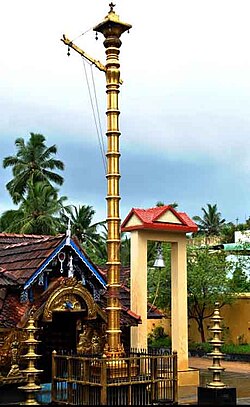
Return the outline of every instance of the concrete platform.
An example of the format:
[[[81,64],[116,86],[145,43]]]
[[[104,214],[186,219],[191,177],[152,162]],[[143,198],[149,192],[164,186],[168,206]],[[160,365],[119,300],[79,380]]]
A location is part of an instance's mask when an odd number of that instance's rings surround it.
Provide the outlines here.
[[[237,397],[237,405],[250,405],[250,364],[246,362],[231,362],[222,360],[221,364],[225,369],[221,376],[224,383],[229,386],[236,387]],[[200,376],[200,385],[205,386],[207,382],[211,381],[212,376],[210,371],[208,371],[208,367],[212,365],[212,361],[211,358],[206,358],[191,357],[189,360],[189,366],[199,370]],[[190,405],[189,404],[197,405],[197,386],[179,386],[178,391],[178,404]]]
[[[195,368],[189,368],[188,370],[178,371],[178,380],[179,386],[199,386],[200,381],[199,377],[200,373],[199,374],[199,369]]]

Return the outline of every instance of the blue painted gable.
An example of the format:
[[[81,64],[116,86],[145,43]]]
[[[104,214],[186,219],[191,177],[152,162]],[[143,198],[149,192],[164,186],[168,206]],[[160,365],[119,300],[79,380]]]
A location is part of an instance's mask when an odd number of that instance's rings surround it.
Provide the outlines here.
[[[102,285],[105,289],[106,287],[106,283],[98,271],[94,266],[86,257],[80,249],[75,243],[72,239],[65,238],[60,244],[53,252],[36,271],[27,281],[24,286],[24,290],[28,289],[32,284],[46,268],[48,265],[58,254],[65,246],[70,246],[79,257],[85,265]]]

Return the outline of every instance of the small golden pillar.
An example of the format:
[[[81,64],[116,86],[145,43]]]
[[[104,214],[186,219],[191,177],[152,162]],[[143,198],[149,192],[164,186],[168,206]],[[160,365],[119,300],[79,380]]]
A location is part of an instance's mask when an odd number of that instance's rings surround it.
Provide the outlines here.
[[[118,98],[120,82],[120,70],[119,57],[121,42],[120,38],[121,34],[130,29],[132,25],[121,22],[118,15],[114,11],[114,4],[110,2],[110,10],[104,21],[97,25],[93,30],[101,33],[105,36],[104,44],[106,51],[106,68],[105,72],[106,76],[107,110],[107,151],[106,155],[107,159],[107,172],[106,176],[107,180],[107,226],[108,230],[107,245],[108,258],[107,263],[108,268],[107,285],[108,294],[107,309],[107,344],[105,350],[105,355],[112,358],[118,357],[124,354],[123,347],[121,343],[120,336],[121,332],[120,327],[120,302],[119,298],[120,284],[120,249],[121,241],[119,203],[120,199],[119,190],[119,181],[120,177],[119,168],[119,160],[120,156],[119,145],[119,138],[120,134],[119,127],[119,113]]]
[[[208,342],[212,344],[213,348],[212,352],[208,355],[212,356],[213,362],[212,366],[207,369],[212,370],[213,376],[213,380],[207,384],[207,387],[214,388],[223,388],[227,386],[221,381],[221,372],[225,371],[221,364],[221,360],[224,356],[221,352],[221,347],[223,343],[221,339],[221,335],[222,329],[220,325],[222,319],[224,319],[220,316],[219,307],[219,303],[216,301],[215,306],[214,313],[210,320],[214,324],[210,329],[211,332],[213,332],[213,338]]]
[[[20,386],[19,389],[24,390],[27,394],[27,398],[24,404],[27,405],[35,405],[39,404],[35,397],[35,393],[41,389],[41,386],[36,384],[37,376],[43,370],[39,370],[35,367],[36,361],[41,355],[36,354],[36,348],[39,341],[35,339],[35,332],[39,329],[35,327],[35,322],[33,317],[33,313],[32,311],[26,328],[24,328],[28,334],[28,338],[22,342],[28,346],[28,351],[23,357],[28,361],[28,365],[26,369],[21,372],[27,376],[27,384],[24,386]]]

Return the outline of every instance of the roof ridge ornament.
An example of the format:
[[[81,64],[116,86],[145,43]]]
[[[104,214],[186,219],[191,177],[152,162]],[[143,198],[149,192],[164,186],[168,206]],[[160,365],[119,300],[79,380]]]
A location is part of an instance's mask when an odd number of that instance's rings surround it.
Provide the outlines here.
[[[66,232],[66,245],[70,245],[71,233],[71,221],[69,217],[68,218],[68,226]]]
[[[74,272],[73,261],[73,257],[74,256],[70,255],[68,265],[69,267],[68,272],[68,276],[69,278],[74,277]]]

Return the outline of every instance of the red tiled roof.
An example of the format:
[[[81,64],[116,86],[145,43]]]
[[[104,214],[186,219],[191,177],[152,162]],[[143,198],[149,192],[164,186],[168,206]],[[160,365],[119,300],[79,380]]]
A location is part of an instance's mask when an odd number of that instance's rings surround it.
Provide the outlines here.
[[[1,327],[10,328],[12,328],[16,326],[23,315],[30,307],[30,303],[20,303],[20,297],[18,293],[11,293],[11,295],[6,295],[6,297],[3,301],[2,308],[0,315],[0,323]]]
[[[26,242],[33,241],[37,239],[42,239],[48,237],[47,235],[41,235],[25,234],[7,233],[3,232],[5,233],[0,233],[0,249],[5,246],[10,244],[14,244]]]
[[[150,229],[170,231],[184,232],[184,233],[197,231],[198,229],[197,225],[190,219],[186,213],[182,212],[178,212],[170,205],[166,205],[164,206],[156,207],[145,209],[136,208],[132,208],[122,224],[122,230],[123,232],[141,229]],[[171,211],[180,223],[168,222],[161,222],[160,219],[163,214],[167,212],[167,211]],[[136,225],[126,226],[128,222],[133,215],[136,215],[141,222]]]
[[[0,313],[2,309],[4,304],[4,301],[6,297],[7,292],[7,288],[6,287],[4,288],[0,288]]]
[[[5,269],[4,276],[10,278],[18,284],[24,284],[34,273],[53,252],[58,245],[62,242],[65,237],[64,235],[50,236],[19,235],[12,234],[0,234],[0,266]],[[0,274],[3,278],[3,273]]]
[[[2,287],[12,285],[16,285],[16,283],[13,279],[11,275],[6,269],[0,268],[0,287]]]

